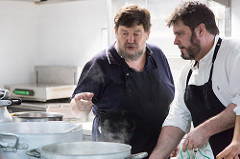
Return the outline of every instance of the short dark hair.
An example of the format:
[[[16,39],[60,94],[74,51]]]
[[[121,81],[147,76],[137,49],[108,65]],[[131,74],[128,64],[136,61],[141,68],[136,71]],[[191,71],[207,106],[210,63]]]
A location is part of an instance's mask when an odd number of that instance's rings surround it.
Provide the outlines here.
[[[204,4],[198,1],[189,1],[181,4],[177,7],[168,19],[167,22],[167,26],[169,27],[173,24],[177,22],[178,20],[182,20],[183,23],[190,28],[192,32],[193,32],[196,27],[200,24],[203,23],[205,26],[208,32],[209,32],[214,35],[215,35],[219,34],[219,30],[216,24],[215,17],[214,13]]]
[[[137,25],[141,25],[142,23],[145,32],[146,32],[150,31],[151,23],[151,18],[150,14],[148,10],[144,8],[142,8],[138,5],[134,4],[127,6],[121,8],[116,14],[114,18],[114,23],[117,30],[120,25],[122,26],[131,27]]]

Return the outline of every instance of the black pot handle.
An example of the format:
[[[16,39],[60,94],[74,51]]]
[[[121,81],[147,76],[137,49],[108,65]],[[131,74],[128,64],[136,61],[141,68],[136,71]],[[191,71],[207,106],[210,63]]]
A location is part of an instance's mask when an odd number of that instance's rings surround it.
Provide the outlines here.
[[[0,100],[0,106],[7,106],[16,105],[20,105],[22,102],[20,98],[10,98],[12,99],[8,99]]]
[[[10,101],[12,102],[11,105],[21,105],[22,101],[20,98],[11,98]]]
[[[146,157],[147,155],[148,157],[148,153],[146,152],[139,152],[141,153],[133,154],[129,157],[124,159],[142,159]]]
[[[33,149],[26,151],[26,154],[32,157],[38,158],[42,158],[41,157],[40,149]]]

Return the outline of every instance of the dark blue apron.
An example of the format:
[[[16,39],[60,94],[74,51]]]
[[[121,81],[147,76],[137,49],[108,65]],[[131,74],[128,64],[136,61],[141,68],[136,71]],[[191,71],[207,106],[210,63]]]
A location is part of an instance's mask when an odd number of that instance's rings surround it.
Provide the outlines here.
[[[190,70],[187,77],[186,86],[184,97],[184,100],[186,105],[191,113],[193,123],[194,127],[196,127],[208,119],[218,114],[223,111],[226,107],[221,103],[214,93],[212,89],[212,75],[214,63],[215,60],[219,49],[221,44],[222,39],[220,37],[215,48],[214,53],[212,60],[212,64],[211,68],[208,82],[201,86],[189,85],[188,84],[190,78],[192,73],[192,70]],[[210,137],[209,142],[211,146],[214,156],[215,156],[223,150],[231,142],[233,134],[233,129],[233,128],[214,135]]]
[[[123,59],[121,65],[123,68],[125,76],[125,91],[123,100],[119,107],[115,110],[107,113],[103,113],[97,114],[98,124],[98,128],[97,141],[118,142],[125,143],[131,145],[132,147],[131,153],[146,152],[149,154],[152,152],[158,140],[159,134],[161,130],[162,123],[168,114],[169,108],[174,96],[170,89],[168,84],[163,81],[158,73],[157,69],[149,71],[139,72],[135,72],[129,71],[129,67]]]

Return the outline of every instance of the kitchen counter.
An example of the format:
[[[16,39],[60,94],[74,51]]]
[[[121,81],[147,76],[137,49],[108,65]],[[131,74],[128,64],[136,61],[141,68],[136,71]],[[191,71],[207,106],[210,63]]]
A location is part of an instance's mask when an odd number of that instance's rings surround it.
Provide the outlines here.
[[[11,113],[15,112],[32,111],[54,112],[59,113],[63,113],[63,121],[65,121],[73,124],[77,124],[81,123],[82,124],[83,132],[83,140],[86,141],[90,141],[92,137],[92,125],[94,117],[94,115],[91,111],[90,113],[87,120],[85,121],[83,121],[72,114],[71,108],[69,102],[63,102],[59,101],[61,102],[23,102],[21,105],[17,106],[10,106],[8,107],[8,111]]]
[[[85,121],[84,121],[79,118],[75,118],[77,117],[73,115],[70,106],[70,104],[66,105],[61,105],[47,106],[49,107],[45,110],[48,112],[57,112],[64,113],[63,120],[64,121],[74,124],[78,124],[80,123],[82,124],[83,134],[83,140],[86,141],[91,141],[92,139],[92,126],[94,117],[95,117],[91,110],[91,112],[90,112],[87,120]]]
[[[82,124],[83,132],[83,141],[91,141],[92,139],[92,126],[93,122],[86,122],[84,123],[80,123]]]

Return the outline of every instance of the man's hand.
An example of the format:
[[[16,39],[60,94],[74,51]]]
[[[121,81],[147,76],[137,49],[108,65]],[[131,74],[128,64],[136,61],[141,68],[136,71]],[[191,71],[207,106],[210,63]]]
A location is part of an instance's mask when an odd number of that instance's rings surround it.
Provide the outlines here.
[[[227,159],[239,159],[238,155],[240,154],[240,143],[238,142],[236,142],[232,141],[230,145],[226,147],[223,151],[218,154],[216,158],[219,159],[224,159],[222,158]]]
[[[221,158],[228,159],[239,159],[238,155],[240,154],[240,117],[238,114],[236,117],[234,132],[234,135],[232,141],[223,151],[218,154],[216,158],[219,159],[223,159]]]
[[[81,120],[86,121],[89,113],[90,113],[90,112],[92,108],[93,103],[92,102],[92,98],[94,95],[93,93],[89,92],[84,92],[76,94],[74,98],[72,99],[71,104],[72,111],[74,115],[78,118],[83,119]]]
[[[74,99],[77,105],[78,110],[81,111],[86,111],[90,109],[91,111],[92,102],[92,98],[94,95],[93,93],[89,92],[81,92],[83,93],[79,93],[75,95]]]
[[[176,157],[178,154],[180,150],[180,147],[178,145],[175,150],[172,152],[170,156],[172,157]]]
[[[206,132],[205,129],[197,127],[195,128],[189,132],[189,133],[186,138],[182,146],[182,147],[183,152],[186,152],[186,149],[192,150],[193,149],[202,148],[205,144],[206,146],[207,140],[208,142],[209,137]]]

